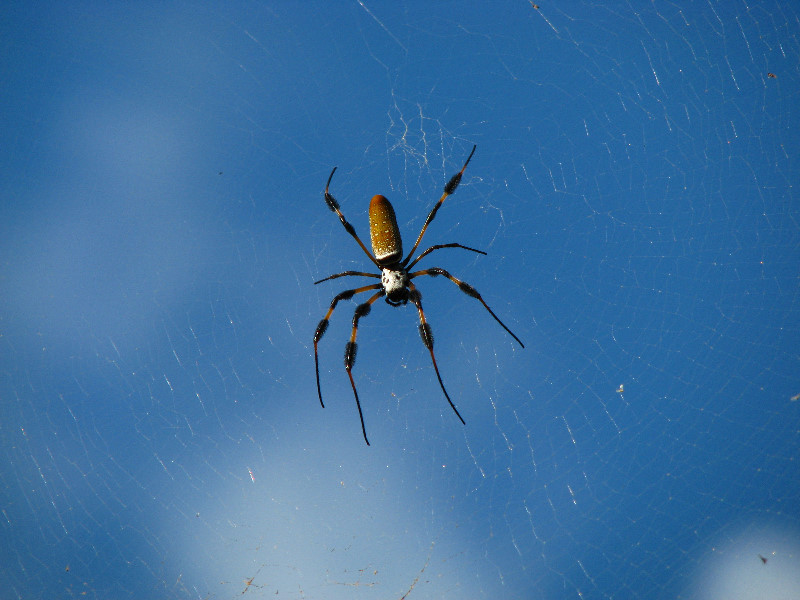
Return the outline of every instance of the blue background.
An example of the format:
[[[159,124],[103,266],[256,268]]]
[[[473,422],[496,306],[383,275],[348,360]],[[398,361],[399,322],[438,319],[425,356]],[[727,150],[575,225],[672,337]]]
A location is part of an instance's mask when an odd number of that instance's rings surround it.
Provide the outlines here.
[[[5,3],[0,21],[2,93],[0,170],[0,587],[5,598],[433,598],[790,598],[800,585],[800,228],[797,192],[800,181],[800,15],[795,4],[768,1],[691,3],[365,2],[330,3]],[[527,345],[521,350],[478,303],[442,277],[419,280],[443,379],[467,424],[462,427],[442,396],[411,306],[395,309],[380,301],[361,323],[355,374],[372,447],[365,447],[342,357],[355,304],[341,302],[319,347],[325,410],[318,406],[312,335],[336,292],[373,281],[350,278],[312,285],[332,272],[373,269],[321,198],[330,169],[339,166],[331,190],[366,243],[368,198],[380,192],[393,202],[408,249],[445,184],[475,144],[479,147],[457,192],[444,203],[422,244],[461,242],[489,255],[442,249],[419,264],[443,267],[476,287],[496,313]]]

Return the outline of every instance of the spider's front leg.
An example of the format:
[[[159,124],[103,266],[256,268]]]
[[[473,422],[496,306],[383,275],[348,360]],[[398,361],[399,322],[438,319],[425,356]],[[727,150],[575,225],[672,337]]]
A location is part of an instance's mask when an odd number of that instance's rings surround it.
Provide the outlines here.
[[[469,284],[456,278],[444,269],[437,267],[434,267],[415,272],[409,274],[409,279],[427,275],[433,277],[441,275],[448,279],[458,286],[460,290],[469,296],[478,300],[496,321],[510,335],[524,348],[524,344],[520,340],[497,316],[487,304],[475,288]]]
[[[421,304],[421,295],[413,283],[409,283],[409,299],[417,308],[420,321],[419,330],[423,342],[430,353],[435,372],[443,392],[451,407],[462,423],[466,423],[450,398],[446,390],[439,372],[433,349],[434,342],[431,327],[427,322]]]
[[[358,325],[360,318],[369,314],[371,310],[371,305],[379,298],[384,295],[385,291],[381,290],[376,293],[366,302],[358,306],[355,311],[353,319],[353,326],[350,339],[346,344],[344,362],[345,367],[349,377],[357,405],[364,439],[367,445],[370,445],[367,438],[363,416],[358,395],[356,389],[352,374],[352,368],[354,364],[357,350],[357,346],[356,341]]]
[[[329,320],[335,308],[339,301],[350,299],[356,294],[375,289],[382,288],[380,283],[344,291],[335,296],[325,316],[319,323],[316,329],[314,337],[314,350],[316,379],[320,404],[324,409],[324,404],[322,399],[319,374],[318,353],[318,343],[326,331],[329,324]]]

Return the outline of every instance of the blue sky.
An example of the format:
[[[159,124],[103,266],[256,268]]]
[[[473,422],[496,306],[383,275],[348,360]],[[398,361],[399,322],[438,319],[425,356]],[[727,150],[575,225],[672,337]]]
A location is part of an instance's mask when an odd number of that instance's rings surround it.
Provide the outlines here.
[[[14,598],[232,598],[241,595],[287,598],[646,598],[789,597],[800,571],[799,360],[798,97],[800,42],[797,11],[778,3],[557,3],[287,3],[6,4],[0,24],[4,97],[0,223],[0,586]],[[372,447],[365,446],[342,358],[355,304],[341,301],[319,346],[324,409],[318,406],[312,336],[335,294],[373,281],[355,277],[314,284],[332,272],[374,269],[325,204],[321,193],[332,167],[338,167],[330,189],[366,243],[368,198],[388,196],[409,249],[446,182],[475,146],[461,185],[428,229],[423,246],[456,242],[488,252],[485,256],[450,248],[425,257],[419,268],[439,266],[471,284],[526,346],[522,350],[479,304],[443,277],[418,279],[441,376],[467,425],[460,424],[442,395],[412,307],[393,308],[380,300],[360,323],[355,378]]]

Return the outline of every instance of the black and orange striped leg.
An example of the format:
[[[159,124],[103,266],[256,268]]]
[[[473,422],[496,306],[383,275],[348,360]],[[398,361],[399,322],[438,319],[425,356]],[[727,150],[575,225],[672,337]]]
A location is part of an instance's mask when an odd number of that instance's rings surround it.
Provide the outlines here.
[[[369,251],[356,233],[354,228],[346,219],[340,209],[339,203],[329,192],[330,183],[337,167],[334,167],[326,184],[324,195],[325,200],[330,210],[336,213],[345,229],[356,241],[365,253],[376,266],[379,266],[375,258]]]
[[[432,246],[423,252],[405,268],[410,269],[415,265],[423,258],[435,250],[446,248],[460,248],[484,255],[486,255],[486,252],[456,243],[451,243],[447,244],[440,244]]]
[[[350,299],[356,294],[375,289],[382,288],[381,284],[373,284],[371,285],[344,291],[334,297],[328,310],[324,318],[319,322],[314,335],[314,345],[315,361],[316,379],[319,399],[322,407],[324,408],[324,404],[322,400],[319,375],[318,352],[318,343],[326,331],[328,326],[330,317],[339,301]]]
[[[356,340],[359,320],[370,313],[372,304],[379,298],[383,296],[385,292],[382,290],[375,294],[366,302],[357,306],[353,319],[353,326],[350,339],[346,344],[344,362],[352,387],[357,405],[364,439],[367,445],[370,446],[367,436],[362,412],[358,395],[351,371],[354,364],[357,350]],[[373,288],[376,286],[369,286]]]
[[[314,282],[315,285],[326,281],[346,276],[361,276],[375,278],[379,278],[382,276],[374,273],[370,273],[355,271],[346,271],[344,272],[335,274]]]
[[[497,322],[524,348],[524,344],[520,340],[496,315],[486,303],[476,289],[467,283],[460,280],[454,277],[448,272],[442,268],[434,267],[409,274],[409,280],[419,276],[428,275],[434,277],[441,275],[447,278],[457,285],[461,291],[481,302],[486,309]]]
[[[442,390],[451,407],[462,423],[465,424],[464,420],[449,396],[446,390],[439,372],[433,349],[434,341],[431,326],[427,323],[423,309],[421,305],[421,294],[413,283],[409,283],[410,295],[409,299],[416,307],[418,311],[420,322],[419,329],[422,340],[425,346],[429,350],[434,368],[436,374]]]
[[[404,262],[407,262],[413,255],[419,245],[428,226],[432,222],[444,200],[450,195],[453,194],[460,183],[464,172],[476,149],[475,144],[471,152],[460,171],[453,176],[444,187],[443,195],[429,213],[418,237],[413,247],[407,256]]]

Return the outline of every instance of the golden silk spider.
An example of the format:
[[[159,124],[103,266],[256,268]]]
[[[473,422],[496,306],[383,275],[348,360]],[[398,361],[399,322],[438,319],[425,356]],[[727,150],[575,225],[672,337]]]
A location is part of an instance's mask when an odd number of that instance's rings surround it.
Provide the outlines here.
[[[402,242],[394,210],[387,198],[377,194],[371,199],[369,209],[370,234],[373,253],[369,251],[344,216],[337,201],[329,191],[330,183],[337,167],[332,170],[325,187],[324,198],[329,209],[337,214],[346,231],[352,236],[370,260],[380,270],[380,274],[355,271],[347,271],[335,274],[315,282],[315,284],[345,276],[357,276],[379,278],[382,282],[344,291],[334,297],[327,312],[316,328],[314,340],[316,379],[320,403],[323,407],[319,375],[318,343],[326,331],[332,314],[339,301],[351,299],[354,295],[373,290],[377,290],[367,301],[356,307],[350,339],[345,348],[344,365],[350,380],[359,413],[364,441],[369,445],[358,395],[352,374],[357,348],[356,340],[359,320],[370,313],[372,304],[382,296],[390,306],[401,306],[411,302],[417,309],[420,321],[419,330],[423,342],[430,353],[433,366],[441,388],[452,409],[464,425],[464,420],[447,393],[438,369],[433,349],[433,337],[431,327],[427,322],[421,303],[421,294],[411,280],[424,275],[435,277],[441,275],[453,282],[463,292],[479,301],[499,324],[524,348],[524,344],[495,314],[472,286],[456,278],[443,268],[435,267],[413,272],[409,272],[421,259],[436,250],[447,248],[459,248],[485,255],[485,252],[456,243],[438,244],[431,246],[411,261],[427,229],[445,199],[455,191],[476,149],[475,145],[461,170],[452,177],[444,187],[443,194],[429,214],[409,254],[403,259]]]

